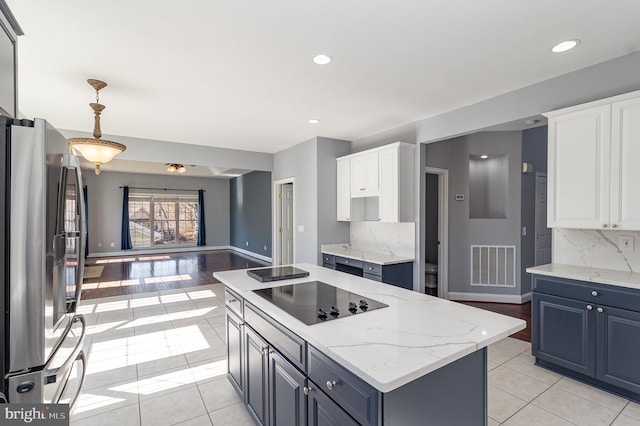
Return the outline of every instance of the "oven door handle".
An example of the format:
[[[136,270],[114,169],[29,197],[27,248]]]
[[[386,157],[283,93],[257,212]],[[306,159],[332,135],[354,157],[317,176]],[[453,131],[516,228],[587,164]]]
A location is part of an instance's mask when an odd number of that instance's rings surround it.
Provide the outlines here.
[[[45,383],[50,383],[57,382],[61,379],[52,399],[51,403],[58,403],[59,400],[66,386],[67,379],[71,371],[71,367],[78,359],[80,354],[82,353],[83,365],[86,366],[86,359],[82,350],[83,345],[86,332],[86,322],[84,316],[78,313],[74,318],[65,331],[64,337],[66,336],[70,330],[72,325],[79,321],[82,325],[81,335],[76,345],[68,358],[60,367],[53,369],[44,368],[44,377]],[[62,346],[60,343],[53,352],[50,359],[52,361]],[[82,378],[80,386],[85,381]]]

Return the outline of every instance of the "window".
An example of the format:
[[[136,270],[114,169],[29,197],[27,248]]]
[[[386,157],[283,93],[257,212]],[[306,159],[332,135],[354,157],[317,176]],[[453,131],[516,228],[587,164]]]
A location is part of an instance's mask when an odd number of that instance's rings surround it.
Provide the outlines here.
[[[178,245],[193,245],[197,244],[198,224],[198,199],[196,195],[144,194],[129,194],[129,207],[130,229],[133,248],[157,246]]]

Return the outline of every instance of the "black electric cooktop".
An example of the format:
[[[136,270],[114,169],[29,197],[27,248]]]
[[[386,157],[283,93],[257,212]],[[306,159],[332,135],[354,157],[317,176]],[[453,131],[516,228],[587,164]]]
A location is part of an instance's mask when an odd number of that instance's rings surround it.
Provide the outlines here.
[[[246,272],[249,276],[261,282],[266,282],[298,278],[309,276],[309,272],[290,266],[282,266],[280,267],[273,267],[249,270]]]
[[[253,291],[291,315],[308,325],[324,322],[348,316],[365,313],[377,309],[389,306],[367,297],[338,288],[320,281],[313,281],[258,290]]]

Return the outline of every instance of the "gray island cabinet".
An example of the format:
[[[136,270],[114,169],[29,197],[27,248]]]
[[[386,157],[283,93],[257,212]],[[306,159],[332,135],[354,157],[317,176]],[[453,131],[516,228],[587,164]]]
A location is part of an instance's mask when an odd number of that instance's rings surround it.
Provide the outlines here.
[[[567,278],[563,276],[580,277],[579,271],[566,266],[559,266],[555,269],[579,273],[546,275],[554,266],[531,268],[533,274],[532,319],[532,351],[538,365],[542,366],[640,402],[640,305],[640,286],[629,282],[622,285],[595,282],[590,279],[581,280]]]
[[[294,265],[311,273],[308,278],[262,283],[247,277],[246,270],[215,273],[215,277],[225,284],[228,357],[228,378],[257,424],[277,426],[300,425],[441,425],[446,424],[487,425],[487,345],[525,327],[523,321],[386,285],[313,265]],[[251,291],[276,286],[292,285],[317,280],[385,303],[390,306],[369,312],[312,325],[306,325]]]

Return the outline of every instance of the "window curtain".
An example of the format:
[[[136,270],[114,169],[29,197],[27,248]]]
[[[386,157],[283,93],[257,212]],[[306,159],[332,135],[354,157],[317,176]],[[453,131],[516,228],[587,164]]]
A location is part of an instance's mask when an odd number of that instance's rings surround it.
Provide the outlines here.
[[[89,227],[88,208],[87,187],[85,184],[83,187],[84,206],[85,226],[85,260],[88,256],[89,252]]]
[[[197,246],[205,246],[206,244],[205,216],[204,205],[204,190],[200,189],[198,192],[198,225]]]
[[[129,218],[129,186],[123,186],[123,202],[122,217],[121,240],[121,250],[128,250],[132,249],[132,245],[130,229]]]

